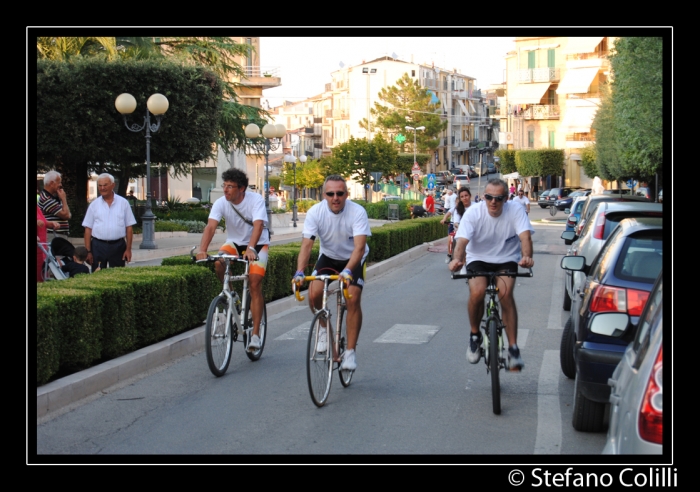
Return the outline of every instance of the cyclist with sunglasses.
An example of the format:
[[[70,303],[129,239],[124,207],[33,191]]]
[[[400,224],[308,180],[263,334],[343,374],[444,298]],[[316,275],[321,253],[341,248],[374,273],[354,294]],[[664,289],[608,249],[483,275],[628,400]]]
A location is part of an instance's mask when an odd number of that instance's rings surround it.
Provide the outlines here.
[[[314,241],[318,237],[320,241],[319,257],[315,265],[313,274],[334,274],[338,272],[349,284],[348,290],[350,297],[346,299],[347,305],[347,349],[343,354],[341,369],[353,371],[357,368],[355,350],[362,323],[361,296],[366,270],[366,261],[369,251],[366,238],[371,235],[368,216],[363,207],[349,200],[347,186],[344,178],[339,175],[329,175],[324,182],[324,200],[309,209],[304,220],[301,249],[298,257],[297,268],[293,281],[300,287],[304,281],[304,270],[308,264]],[[323,281],[316,280],[311,282],[308,293],[310,307],[313,313],[322,307]],[[317,350],[322,353],[328,346],[328,341],[319,339]]]
[[[465,248],[468,259],[467,270],[478,272],[517,272],[519,265],[525,268],[530,268],[534,265],[532,240],[531,236],[534,232],[524,208],[520,203],[508,200],[508,186],[502,179],[490,179],[486,185],[483,196],[484,200],[470,207],[465,214],[456,233],[457,243],[449,269],[455,273],[465,265]],[[499,284],[499,298],[509,346],[508,353],[508,366],[510,370],[520,371],[524,366],[517,343],[517,329],[518,317],[513,292],[515,285],[515,277],[500,276],[498,280]],[[467,360],[473,364],[478,363],[481,356],[482,335],[479,328],[484,312],[484,301],[487,284],[487,277],[477,277],[469,279],[470,297],[468,303],[468,309],[471,331],[467,353]]]

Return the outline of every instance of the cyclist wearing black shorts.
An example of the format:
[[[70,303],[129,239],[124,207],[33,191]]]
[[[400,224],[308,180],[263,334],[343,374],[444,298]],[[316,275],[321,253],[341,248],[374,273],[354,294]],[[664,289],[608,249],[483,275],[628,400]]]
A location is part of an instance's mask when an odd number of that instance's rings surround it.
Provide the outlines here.
[[[371,235],[368,217],[364,208],[348,200],[348,192],[345,180],[339,175],[331,175],[326,178],[324,185],[324,200],[309,209],[305,218],[302,236],[302,244],[298,258],[297,271],[293,280],[300,286],[304,280],[304,270],[308,264],[314,241],[318,237],[320,241],[320,252],[313,274],[339,274],[349,281],[348,292],[351,296],[346,300],[347,310],[347,349],[343,354],[341,369],[356,370],[355,350],[362,323],[361,296],[366,270],[366,261],[369,251],[366,238]],[[323,281],[313,281],[309,287],[309,303],[313,313],[322,307]],[[319,340],[319,351],[324,351],[327,340]]]
[[[458,271],[465,265],[465,251],[468,258],[467,270],[477,272],[517,272],[518,265],[528,269],[534,265],[532,241],[531,236],[534,232],[524,208],[520,204],[508,200],[508,188],[506,183],[500,179],[490,179],[485,189],[483,201],[470,207],[465,214],[456,233],[457,243],[449,269],[454,272]],[[499,297],[503,319],[509,343],[508,356],[508,367],[512,370],[521,370],[524,366],[517,343],[517,329],[518,317],[513,293],[516,278],[503,276],[498,278],[499,286]],[[484,312],[484,302],[487,280],[484,276],[469,279],[470,296],[468,306],[471,329],[467,358],[471,364],[479,362],[481,354],[482,335],[479,328]]]

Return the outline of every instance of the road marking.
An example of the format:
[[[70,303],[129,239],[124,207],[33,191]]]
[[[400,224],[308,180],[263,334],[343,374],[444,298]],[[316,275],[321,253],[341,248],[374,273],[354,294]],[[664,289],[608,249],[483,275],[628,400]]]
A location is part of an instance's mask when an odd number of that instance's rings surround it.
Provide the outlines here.
[[[549,317],[547,325],[547,329],[563,329],[561,321],[561,314],[563,302],[564,276],[564,270],[559,265],[555,265],[554,277],[552,283],[553,292],[551,298]]]
[[[311,322],[309,321],[301,324],[289,331],[275,338],[275,340],[305,340],[308,338],[308,334],[310,327]]]
[[[545,350],[538,381],[538,422],[534,454],[561,454],[562,436],[562,425],[558,386],[560,374],[559,365],[559,350]]]
[[[439,331],[440,327],[428,325],[418,325],[396,324],[389,329],[374,341],[376,343],[393,343],[416,344],[428,343],[433,336]]]

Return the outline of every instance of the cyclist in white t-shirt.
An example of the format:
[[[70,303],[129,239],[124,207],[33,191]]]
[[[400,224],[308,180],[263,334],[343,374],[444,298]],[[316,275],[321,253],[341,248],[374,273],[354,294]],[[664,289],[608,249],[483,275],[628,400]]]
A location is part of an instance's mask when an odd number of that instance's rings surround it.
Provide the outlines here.
[[[347,298],[347,349],[343,354],[342,369],[355,370],[357,366],[355,351],[362,323],[361,297],[366,271],[366,261],[369,251],[366,238],[371,235],[368,217],[363,207],[349,200],[347,186],[344,178],[339,175],[329,175],[324,182],[324,200],[310,208],[306,214],[302,234],[302,244],[298,258],[297,269],[293,281],[300,286],[304,283],[304,270],[308,264],[312,248],[317,236],[320,241],[319,257],[314,267],[314,274],[339,274],[349,281],[348,291],[351,297]],[[323,281],[313,281],[309,286],[309,303],[313,313],[322,306]],[[328,345],[326,340],[319,339],[319,351],[325,351]]]
[[[517,271],[519,265],[525,268],[530,268],[534,265],[533,250],[531,235],[534,231],[523,206],[508,200],[508,186],[502,179],[493,179],[488,181],[484,194],[484,201],[469,208],[462,219],[456,233],[457,243],[449,269],[455,273],[464,266],[466,253],[467,271],[501,272]],[[508,366],[510,370],[520,371],[524,366],[517,343],[517,330],[518,316],[513,294],[515,286],[515,278],[501,275],[498,279],[499,285],[499,298],[502,310],[502,316],[509,344],[508,355]],[[488,280],[484,277],[469,278],[470,297],[468,303],[468,308],[471,330],[467,358],[471,364],[480,361],[482,337],[479,327],[484,311],[484,298]]]
[[[224,196],[219,198],[213,205],[200,244],[196,259],[206,259],[208,248],[221,219],[225,218],[227,240],[219,249],[220,253],[239,255],[248,259],[250,265],[248,283],[251,296],[251,312],[254,326],[253,331],[247,350],[252,352],[260,348],[261,342],[259,335],[260,324],[264,307],[262,284],[267,264],[270,239],[264,197],[248,191],[248,176],[239,169],[232,168],[222,173]],[[224,276],[224,261],[216,261],[215,266],[217,277],[222,283]]]

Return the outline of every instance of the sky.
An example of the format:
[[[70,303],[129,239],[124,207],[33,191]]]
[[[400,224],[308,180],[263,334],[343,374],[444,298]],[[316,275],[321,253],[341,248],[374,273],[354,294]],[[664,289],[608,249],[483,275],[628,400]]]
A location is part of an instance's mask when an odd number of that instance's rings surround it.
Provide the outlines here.
[[[505,54],[515,48],[514,37],[268,37],[260,36],[260,67],[278,68],[282,83],[280,87],[263,90],[263,100],[267,99],[271,107],[280,106],[285,99],[294,102],[323,93],[326,83],[331,83],[331,73],[339,69],[341,61],[346,68],[387,55],[408,62],[435,64],[434,66],[449,70],[457,69],[458,73],[477,79],[477,88],[484,88],[505,81]]]

